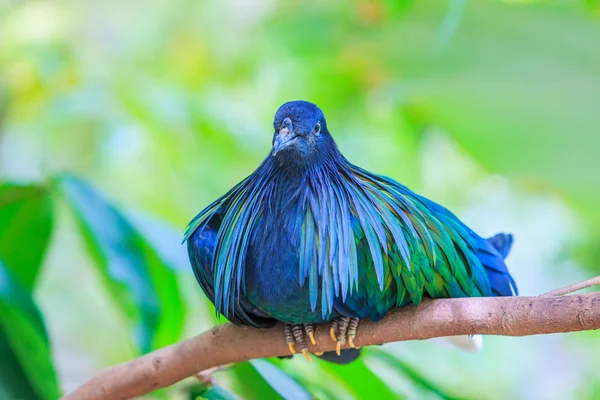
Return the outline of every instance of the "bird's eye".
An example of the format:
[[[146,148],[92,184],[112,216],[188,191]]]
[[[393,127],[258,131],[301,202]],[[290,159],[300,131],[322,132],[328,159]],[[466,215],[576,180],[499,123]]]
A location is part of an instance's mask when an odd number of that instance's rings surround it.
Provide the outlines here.
[[[320,135],[321,126],[319,122],[318,121],[314,128],[314,134],[318,135],[319,133]]]

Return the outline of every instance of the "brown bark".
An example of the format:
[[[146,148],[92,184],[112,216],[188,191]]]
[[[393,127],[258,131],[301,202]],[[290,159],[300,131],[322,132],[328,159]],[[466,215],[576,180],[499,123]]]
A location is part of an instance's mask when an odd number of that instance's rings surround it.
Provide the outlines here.
[[[444,299],[427,301],[418,307],[408,307],[394,311],[377,323],[362,321],[355,343],[360,346],[407,340],[418,340],[436,337],[473,334],[520,336],[600,329],[600,292],[558,297],[504,297],[482,298]],[[281,326],[266,330],[227,325],[222,325],[188,340],[160,349],[136,359],[104,370],[69,395],[65,399],[107,400],[132,398],[175,383],[200,371],[226,364],[258,358],[287,355],[288,351]],[[317,345],[308,347],[311,352],[334,350],[335,346],[324,326],[316,331]]]

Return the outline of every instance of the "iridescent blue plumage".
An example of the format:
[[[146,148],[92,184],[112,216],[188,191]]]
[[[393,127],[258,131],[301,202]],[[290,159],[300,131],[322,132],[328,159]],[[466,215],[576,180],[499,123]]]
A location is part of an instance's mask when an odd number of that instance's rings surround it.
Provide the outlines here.
[[[512,242],[512,236],[501,234],[488,240],[477,235],[448,210],[388,178],[373,174],[350,163],[342,156],[329,133],[323,113],[312,103],[297,101],[284,104],[275,115],[273,150],[255,172],[205,209],[190,223],[185,238],[196,278],[219,312],[235,322],[265,327],[277,320],[293,324],[325,322],[340,316],[380,319],[391,309],[409,304],[419,304],[423,297],[505,296],[516,294],[516,287],[504,263]]]

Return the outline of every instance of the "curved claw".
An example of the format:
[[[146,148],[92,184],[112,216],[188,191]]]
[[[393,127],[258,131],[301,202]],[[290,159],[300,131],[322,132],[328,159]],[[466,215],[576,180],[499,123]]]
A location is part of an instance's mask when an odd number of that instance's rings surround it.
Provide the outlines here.
[[[331,327],[330,330],[330,336],[333,341],[337,341],[336,332],[335,333],[335,328]]]
[[[354,345],[353,337],[351,336],[349,336],[348,339],[349,346],[352,348],[355,348],[355,343]]]
[[[310,354],[307,349],[302,349],[302,352],[304,356],[306,359],[307,360],[311,362],[313,361],[310,355]]]
[[[293,343],[288,343],[288,347],[290,352],[292,353],[290,354],[295,354],[295,348]]]
[[[308,335],[310,340],[313,345],[316,345],[316,340],[313,332],[308,332]]]
[[[339,340],[336,344],[336,350],[335,350],[337,355],[340,356],[341,356],[341,346],[342,344]]]

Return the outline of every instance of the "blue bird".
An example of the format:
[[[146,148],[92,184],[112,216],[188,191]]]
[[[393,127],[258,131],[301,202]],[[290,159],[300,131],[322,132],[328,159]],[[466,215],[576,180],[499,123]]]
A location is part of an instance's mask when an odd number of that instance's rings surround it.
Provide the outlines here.
[[[192,267],[199,284],[220,313],[233,322],[261,328],[271,327],[278,321],[284,322],[284,335],[292,355],[298,346],[309,360],[306,335],[314,345],[314,324],[330,323],[330,334],[336,345],[337,355],[346,343],[352,348],[360,319],[380,320],[392,309],[410,304],[418,305],[424,297],[434,298],[517,295],[517,288],[504,262],[512,244],[512,234],[499,234],[489,239],[481,238],[448,210],[391,179],[371,173],[349,162],[339,151],[329,131],[324,114],[316,105],[305,101],[291,101],[282,105],[275,114],[273,125],[274,133],[271,152],[254,172],[198,214],[190,223],[185,235]],[[346,349],[346,357],[339,358],[350,360],[356,357],[356,349]]]

